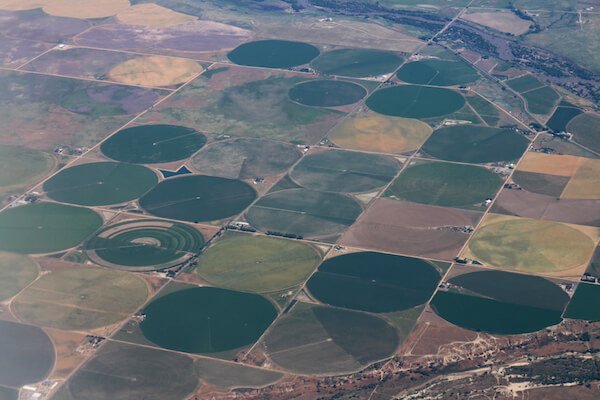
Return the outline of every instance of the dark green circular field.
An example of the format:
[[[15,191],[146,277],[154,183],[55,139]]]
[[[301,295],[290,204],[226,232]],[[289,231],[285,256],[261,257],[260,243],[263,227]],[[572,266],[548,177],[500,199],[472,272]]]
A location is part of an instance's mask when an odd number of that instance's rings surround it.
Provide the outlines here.
[[[429,263],[420,259],[373,252],[358,252],[327,259],[307,283],[307,288],[314,297],[324,303],[339,307],[378,313],[395,311],[408,309],[427,302],[437,286],[441,276],[436,269]]]
[[[266,298],[258,295],[211,287],[195,287],[168,294],[153,301],[142,311],[147,317],[140,325],[141,330],[146,338],[152,342],[165,348],[192,353],[214,353],[237,349],[255,342],[278,315],[276,309]]]
[[[386,51],[367,49],[339,49],[323,53],[311,63],[311,66],[320,73],[330,75],[335,75],[359,78],[382,75],[393,71],[402,63],[402,57],[395,53]]]
[[[314,237],[324,237],[337,235],[354,223],[362,211],[361,205],[350,197],[336,193],[326,193],[301,189],[290,189],[269,194],[263,197],[248,210],[246,217],[249,223],[264,232],[275,232]]]
[[[229,53],[227,56],[233,63],[240,65],[273,68],[287,68],[307,64],[319,55],[319,49],[314,46],[307,43],[293,41],[277,40],[261,40],[242,44]]]
[[[124,129],[107,139],[101,146],[102,153],[114,160],[131,163],[144,164],[164,163],[181,160],[188,158],[205,145],[206,137],[193,129],[175,125],[144,125]]]
[[[290,175],[295,182],[304,187],[311,190],[339,192],[367,192],[382,187],[391,181],[398,172],[400,165],[394,158],[381,155],[346,151],[331,150],[314,153],[305,157],[295,166]]]
[[[423,118],[436,117],[450,114],[461,109],[465,103],[463,96],[459,93],[449,89],[410,85],[402,85],[379,90],[372,94],[366,101],[366,105],[372,110],[378,113],[391,116],[422,119]]]
[[[51,340],[44,331],[37,327],[29,325],[24,325],[13,322],[0,320],[0,385],[12,387],[18,387],[40,381],[48,375],[54,365],[55,357],[54,347]]]
[[[455,61],[432,59],[427,59],[404,64],[397,74],[398,78],[408,83],[441,86],[449,86],[466,84],[476,81],[479,77],[475,69],[469,65],[461,61]]]
[[[204,238],[199,231],[188,225],[161,220],[144,219],[123,222],[106,227],[86,243],[85,247],[89,257],[100,264],[107,266],[138,271],[164,269],[178,264],[200,251],[204,244]]]
[[[50,253],[71,248],[77,245],[102,226],[102,217],[90,209],[53,203],[38,203],[11,208],[0,213],[0,250],[19,253]]]
[[[472,125],[463,125],[442,128],[434,131],[422,147],[421,151],[430,156],[444,160],[471,163],[485,163],[503,161],[512,161],[518,159],[528,146],[529,142],[524,136],[511,130]]]
[[[223,178],[200,175],[193,175],[167,179],[163,181],[138,201],[141,207],[152,214],[161,217],[193,222],[218,220],[235,215],[243,211],[256,198],[256,193],[252,187],[241,181]]]
[[[493,198],[503,182],[502,178],[497,174],[485,168],[467,165],[437,162],[413,165],[404,170],[388,189],[386,195],[413,202],[449,207],[472,208],[489,198]]]
[[[562,322],[561,315],[570,297],[560,287],[548,280],[535,276],[517,274],[501,271],[476,271],[451,278],[449,281],[456,289],[438,292],[432,301],[432,307],[441,317],[454,324],[467,329],[499,334],[518,334],[534,332]]]
[[[307,106],[328,107],[342,106],[356,103],[367,95],[366,89],[360,85],[348,81],[332,80],[314,80],[300,83],[290,89],[289,94],[289,98],[293,101]]]
[[[90,206],[106,205],[124,203],[138,198],[143,195],[156,185],[158,181],[157,175],[151,170],[143,166],[114,162],[99,162],[79,165],[64,169],[44,183],[43,187],[48,197],[54,200],[66,203]]]

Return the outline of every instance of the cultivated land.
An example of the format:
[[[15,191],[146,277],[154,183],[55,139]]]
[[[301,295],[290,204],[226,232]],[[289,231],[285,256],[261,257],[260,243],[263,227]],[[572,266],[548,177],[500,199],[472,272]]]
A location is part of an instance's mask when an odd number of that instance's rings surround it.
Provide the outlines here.
[[[549,114],[560,99],[560,95],[555,90],[541,82],[532,75],[526,75],[521,77],[506,81],[506,84],[521,95],[525,99],[529,111],[534,114],[545,115]]]
[[[564,315],[566,318],[570,318],[591,321],[600,321],[600,314],[597,307],[593,307],[600,299],[600,286],[596,285],[592,285],[584,283],[580,283],[577,287],[576,291]]]
[[[193,60],[154,56],[146,56],[128,60],[112,68],[108,73],[108,78],[117,82],[128,84],[146,86],[171,86],[180,84],[189,80],[203,71],[203,67]]]
[[[383,75],[393,71],[402,63],[403,57],[396,53],[370,49],[338,49],[323,53],[317,58],[311,62],[311,66],[321,74],[354,77],[365,77]]]
[[[440,86],[451,86],[467,84],[476,81],[479,77],[475,69],[463,61],[458,60],[424,59],[426,60],[411,62],[405,65],[397,72],[397,77],[406,82],[416,84]]]
[[[600,151],[600,117],[598,114],[586,113],[575,118],[568,123],[567,130],[573,134],[576,141],[596,152]]]
[[[248,66],[276,68],[286,68],[306,64],[315,58],[319,53],[319,49],[307,43],[277,40],[263,40],[243,44],[232,51],[228,54],[228,58],[236,64]]]
[[[339,80],[316,80],[314,81],[302,82],[290,89],[289,96],[292,101],[308,106],[327,107],[331,107],[342,106],[356,103],[363,98],[367,94],[367,90],[363,87],[357,84],[351,82]]]
[[[9,299],[18,293],[36,279],[38,275],[38,267],[34,260],[26,256],[18,254],[0,252],[0,302]]]
[[[201,381],[224,389],[243,388],[260,388],[274,383],[281,379],[284,375],[278,372],[223,362],[211,359],[199,358],[194,361],[194,366],[197,374]]]

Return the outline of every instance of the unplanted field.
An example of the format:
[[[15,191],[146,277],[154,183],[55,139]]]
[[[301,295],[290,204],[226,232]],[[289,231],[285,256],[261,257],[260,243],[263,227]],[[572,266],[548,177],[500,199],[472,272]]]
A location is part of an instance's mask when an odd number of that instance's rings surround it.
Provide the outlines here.
[[[7,209],[0,213],[0,250],[19,253],[50,253],[74,247],[84,240],[102,225],[102,218],[92,210],[84,208],[53,203],[37,203]]]
[[[312,60],[319,55],[319,49],[307,43],[279,40],[262,40],[242,44],[229,53],[228,57],[233,63],[246,66],[264,67],[271,68],[288,68],[309,63]]]
[[[281,373],[229,362],[225,362],[206,358],[199,358],[194,361],[194,367],[199,378],[204,382],[224,389],[245,388],[258,388],[268,386],[280,380],[284,375]]]
[[[417,204],[389,199],[378,199],[370,206],[357,222],[344,235],[339,242],[344,245],[372,249],[420,257],[428,257],[445,260],[451,260],[455,258],[469,236],[463,229],[467,226],[475,226],[482,214],[478,212]]]
[[[394,353],[399,342],[398,335],[394,328],[382,319],[365,313],[312,305],[297,303],[295,307],[272,327],[264,340],[268,355],[277,365],[294,372],[309,374],[343,373],[360,370],[371,363],[389,357]]]
[[[333,143],[343,148],[355,150],[398,154],[415,150],[422,145],[433,131],[429,125],[416,119],[403,118],[387,116],[368,111],[353,115],[343,121],[332,130],[328,136]]]
[[[511,11],[499,10],[495,10],[492,12],[468,12],[462,15],[461,18],[496,30],[502,32],[514,35],[520,35],[527,33],[532,23],[529,21],[522,19]]]
[[[153,3],[144,3],[142,4],[135,4],[125,10],[119,12],[116,16],[119,22],[131,25],[141,25],[152,28],[164,28],[178,25],[197,20],[196,16],[187,15]]]
[[[599,231],[595,228],[580,227],[553,222],[503,216],[490,214],[486,218],[469,243],[465,256],[474,258],[488,265],[503,269],[560,276],[579,276],[583,271],[595,247]]]
[[[227,233],[202,253],[198,260],[198,266],[196,271],[200,277],[217,286],[231,289],[258,292],[271,292],[288,288],[304,282],[313,271],[320,260],[320,255],[312,246],[299,242],[278,238],[245,234]]]
[[[396,53],[372,49],[339,49],[323,53],[310,63],[315,70],[323,74],[362,78],[363,77],[377,76],[393,72],[402,62],[402,57]]]
[[[98,264],[109,267],[137,271],[157,270],[164,269],[183,263],[194,254],[198,253],[204,245],[204,239],[201,233],[194,228],[185,224],[161,220],[144,219],[121,222],[106,227],[85,243],[85,249],[88,257]]]
[[[591,321],[600,321],[600,310],[597,305],[600,303],[600,285],[583,283],[579,283],[575,292],[565,312],[564,316],[567,318],[577,319]]]
[[[0,252],[0,301],[6,300],[17,294],[36,279],[39,272],[39,268],[34,260],[26,256],[18,254]]]
[[[369,252],[357,252],[326,259],[319,267],[318,271],[308,281],[306,287],[314,297],[323,303],[339,307],[370,312],[383,313],[410,309],[428,301],[441,278],[439,273],[431,264],[424,260],[381,253]]]
[[[35,283],[28,287],[13,300],[11,306],[16,316],[23,321],[37,325],[68,330],[87,330],[107,326],[126,319],[131,314],[146,301],[149,291],[145,281],[134,275],[123,272],[113,271],[98,268],[80,267],[75,267],[51,272],[41,277]]]
[[[323,107],[331,107],[342,106],[356,103],[367,95],[367,90],[362,86],[358,84],[346,81],[338,80],[313,80],[300,83],[289,90],[289,96],[292,101],[308,106]]]
[[[85,19],[92,19],[108,17],[112,16],[122,11],[127,10],[130,6],[129,0],[78,0],[75,4],[70,0],[45,0],[43,10],[48,14],[58,16]]]
[[[195,61],[187,59],[156,56],[144,56],[128,60],[112,68],[108,73],[109,79],[117,82],[134,85],[149,86],[155,87],[162,86],[171,86],[185,83],[202,72],[203,68],[200,64]]]
[[[50,173],[55,166],[56,162],[54,158],[49,154],[39,151],[13,146],[6,146],[0,145],[0,196],[23,189],[34,184]]]
[[[397,77],[406,82],[416,84],[440,86],[450,86],[466,84],[476,81],[479,77],[475,69],[468,64],[460,60],[425,59],[425,60],[411,62],[403,65],[397,73]]]

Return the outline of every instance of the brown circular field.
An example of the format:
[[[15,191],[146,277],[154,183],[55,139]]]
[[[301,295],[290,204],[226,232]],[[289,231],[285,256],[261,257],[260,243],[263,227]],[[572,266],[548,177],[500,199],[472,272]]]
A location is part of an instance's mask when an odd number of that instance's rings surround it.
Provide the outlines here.
[[[152,56],[143,56],[126,61],[112,68],[108,74],[109,79],[117,82],[134,85],[151,86],[170,86],[184,83],[203,71],[203,66],[192,60],[172,57]]]
[[[104,18],[112,16],[130,7],[130,0],[79,0],[75,1],[71,0],[47,0],[38,2],[43,5],[43,10],[48,14],[56,16],[84,19]]]

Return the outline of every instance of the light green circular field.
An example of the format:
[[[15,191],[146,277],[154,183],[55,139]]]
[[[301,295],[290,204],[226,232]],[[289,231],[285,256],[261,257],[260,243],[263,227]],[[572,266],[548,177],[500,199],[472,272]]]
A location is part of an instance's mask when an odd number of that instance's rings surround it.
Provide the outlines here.
[[[19,293],[21,290],[34,281],[38,274],[38,266],[32,259],[26,256],[18,254],[0,252],[0,301],[6,300]]]
[[[268,292],[285,289],[303,282],[314,269],[320,260],[320,256],[311,246],[295,241],[277,238],[234,233],[225,235],[225,237],[209,247],[200,257],[197,272],[200,277],[217,286],[245,291],[262,292]]]

